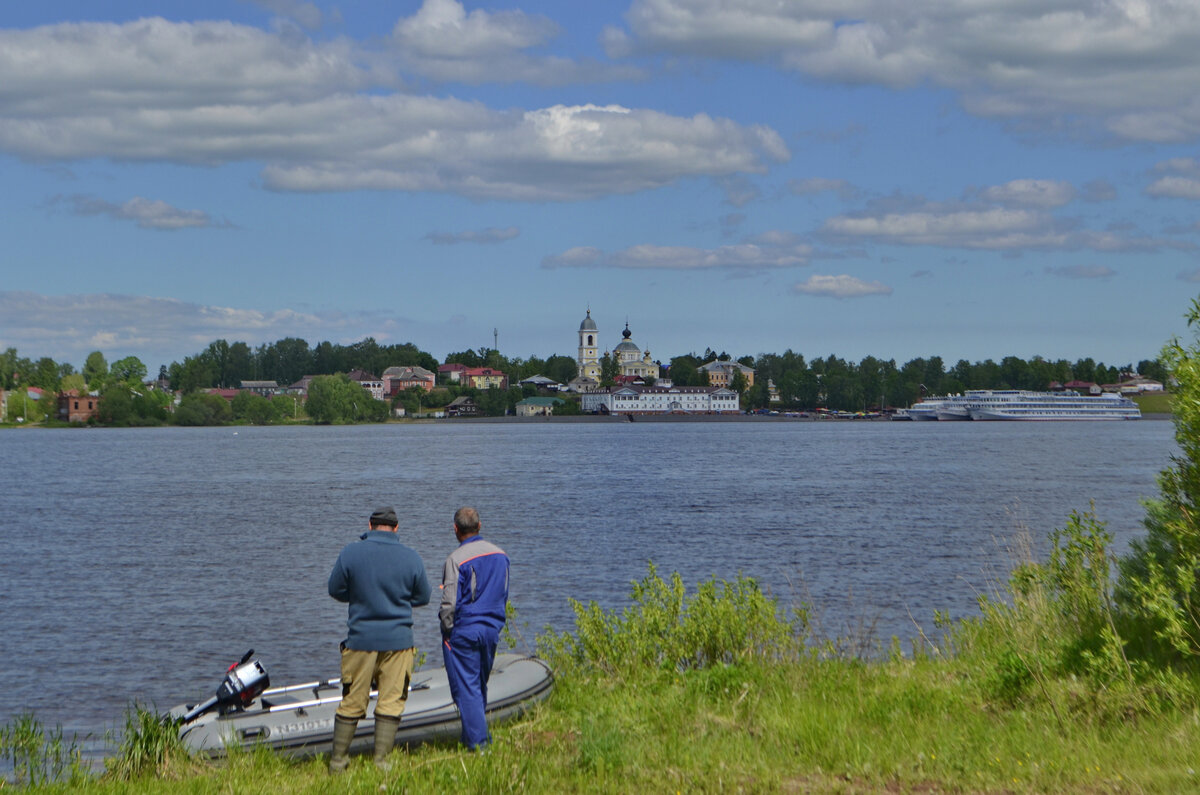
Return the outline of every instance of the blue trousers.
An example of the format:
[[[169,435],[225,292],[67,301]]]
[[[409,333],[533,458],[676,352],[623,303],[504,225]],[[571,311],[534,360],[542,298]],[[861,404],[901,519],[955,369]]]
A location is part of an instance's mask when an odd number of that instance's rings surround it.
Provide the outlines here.
[[[442,648],[451,694],[459,710],[462,724],[461,742],[471,751],[490,742],[485,713],[487,698],[487,685],[499,639],[498,631],[485,626],[456,626],[449,637],[444,639]]]

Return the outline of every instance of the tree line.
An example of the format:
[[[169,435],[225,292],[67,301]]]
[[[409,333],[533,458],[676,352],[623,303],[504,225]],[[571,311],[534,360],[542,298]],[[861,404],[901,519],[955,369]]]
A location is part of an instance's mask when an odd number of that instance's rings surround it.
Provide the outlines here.
[[[1127,371],[1165,382],[1167,371],[1158,358],[1118,367],[1084,358],[1078,360],[1008,357],[971,362],[962,358],[949,367],[940,356],[914,358],[904,363],[867,356],[856,362],[832,355],[810,359],[789,349],[784,352],[741,356],[736,361],[755,370],[753,386],[739,373],[729,385],[741,394],[743,408],[779,407],[806,410],[821,408],[852,411],[907,406],[927,395],[956,393],[971,389],[1045,389],[1053,382],[1082,381],[1113,384]],[[186,396],[211,388],[233,388],[245,381],[273,381],[285,387],[307,376],[328,376],[360,369],[377,376],[391,366],[417,366],[436,372],[438,359],[411,343],[384,345],[370,337],[346,346],[325,341],[313,346],[303,339],[290,337],[253,347],[242,341],[215,340],[199,353],[159,368],[158,379]],[[162,396],[148,396],[141,386],[148,374],[145,365],[135,357],[124,357],[109,365],[99,351],[89,355],[81,371],[48,357],[31,360],[10,347],[0,357],[0,388],[20,391],[33,385],[51,393],[68,390],[100,392],[106,409],[101,414],[119,424],[156,423],[168,412]],[[519,387],[519,381],[539,374],[563,384],[577,376],[576,359],[565,355],[508,357],[493,348],[451,352],[444,361],[471,367],[491,367],[508,375],[510,388],[491,395],[465,386],[452,386],[433,395],[419,395],[414,389],[397,397],[393,405],[404,406],[410,414],[441,407],[460,394],[472,395],[484,414],[503,414],[535,390]],[[707,384],[702,365],[713,360],[732,361],[733,356],[707,348],[703,354],[691,353],[672,357],[662,376],[681,386]],[[299,417],[296,402],[260,403],[247,396],[227,418],[257,422]],[[345,384],[329,385],[339,407],[326,421],[360,421],[380,416],[379,410],[365,404]],[[202,424],[227,417],[217,402],[189,400],[183,418]],[[29,415],[47,415],[51,406],[30,405],[26,395],[23,408]],[[611,356],[602,368],[608,384],[620,369]],[[768,383],[773,383],[781,401],[771,404]]]
[[[1073,362],[1063,359],[1051,361],[1038,356],[1026,360],[1015,356],[971,362],[962,358],[948,368],[941,357],[915,358],[904,363],[867,356],[857,363],[833,355],[809,361],[789,349],[782,354],[769,353],[742,357],[736,361],[755,370],[753,386],[731,385],[743,395],[743,408],[761,408],[769,405],[768,382],[774,382],[782,407],[810,410],[820,407],[851,411],[908,406],[927,395],[952,394],[974,389],[1023,389],[1044,392],[1053,381],[1062,384],[1075,380],[1100,384],[1116,383],[1123,373],[1134,373],[1165,383],[1168,371],[1158,358],[1118,367],[1083,358]],[[710,348],[703,356],[692,354],[672,358],[669,375],[676,385],[702,385],[706,378],[698,366],[713,360],[732,360],[728,354],[714,354]]]

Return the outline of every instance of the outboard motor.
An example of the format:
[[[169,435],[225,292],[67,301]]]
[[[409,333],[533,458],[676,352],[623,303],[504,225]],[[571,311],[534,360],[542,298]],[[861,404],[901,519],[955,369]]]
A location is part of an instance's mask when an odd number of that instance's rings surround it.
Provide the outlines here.
[[[255,650],[249,649],[239,662],[230,666],[224,679],[218,688],[215,696],[189,710],[182,718],[182,723],[187,723],[216,707],[222,715],[232,712],[240,712],[269,687],[270,683],[268,674],[258,660],[250,660]]]

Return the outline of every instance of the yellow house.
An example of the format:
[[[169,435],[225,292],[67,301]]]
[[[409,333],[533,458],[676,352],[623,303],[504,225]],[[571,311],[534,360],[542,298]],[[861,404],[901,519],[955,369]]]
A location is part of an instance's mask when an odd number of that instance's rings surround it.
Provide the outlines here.
[[[747,387],[753,386],[754,382],[755,370],[735,361],[723,361],[715,360],[696,368],[707,374],[708,385],[718,387],[730,387],[736,373],[740,371],[745,378]]]
[[[478,389],[487,389],[493,387],[500,389],[507,389],[507,375],[490,367],[480,367],[478,368],[468,368],[462,373],[468,385]]]

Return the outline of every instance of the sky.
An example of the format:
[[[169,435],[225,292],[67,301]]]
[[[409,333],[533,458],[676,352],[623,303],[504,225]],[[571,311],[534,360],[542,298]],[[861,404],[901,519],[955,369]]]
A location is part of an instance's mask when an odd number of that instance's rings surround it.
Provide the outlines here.
[[[89,352],[138,357],[152,370],[201,351],[217,338],[256,346],[286,337],[349,344],[371,336],[383,344],[411,342],[436,356],[494,345],[509,358],[577,353],[579,324],[590,309],[604,349],[616,346],[626,325],[656,360],[711,348],[738,356],[791,349],[808,357],[979,360],[1015,356],[1137,364],[1188,331],[1183,316],[1200,289],[1200,7],[1194,0],[717,0],[302,2],[298,0],[48,1],[0,6],[0,347],[81,367]]]

